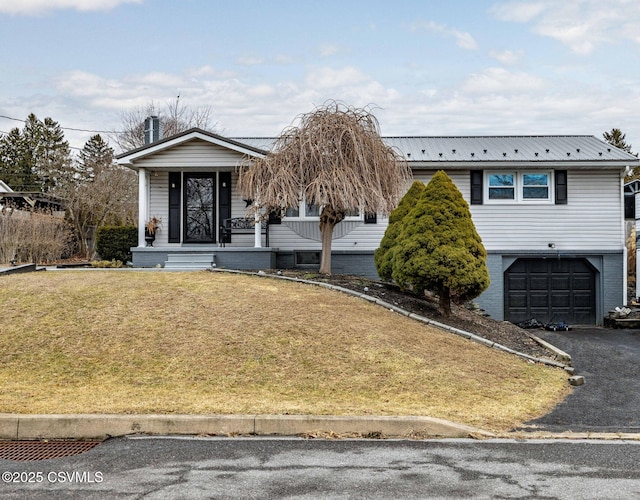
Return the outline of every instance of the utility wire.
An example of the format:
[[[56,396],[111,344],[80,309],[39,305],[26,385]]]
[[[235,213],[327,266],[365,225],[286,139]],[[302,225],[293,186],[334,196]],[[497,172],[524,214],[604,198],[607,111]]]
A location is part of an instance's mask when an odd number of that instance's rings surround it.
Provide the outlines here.
[[[68,127],[64,127],[60,126],[61,130],[69,130],[74,131],[94,133],[117,134],[123,132],[117,131],[94,130],[88,129],[84,129]],[[20,119],[15,118],[4,115],[0,115],[0,118],[26,123],[26,120]]]

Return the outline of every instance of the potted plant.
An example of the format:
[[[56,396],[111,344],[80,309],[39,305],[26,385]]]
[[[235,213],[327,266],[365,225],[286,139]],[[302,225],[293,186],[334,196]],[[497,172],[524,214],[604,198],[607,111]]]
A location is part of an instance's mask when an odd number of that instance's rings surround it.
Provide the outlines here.
[[[145,227],[145,240],[148,246],[152,246],[155,239],[156,232],[160,229],[162,221],[161,217],[153,216],[146,222]]]

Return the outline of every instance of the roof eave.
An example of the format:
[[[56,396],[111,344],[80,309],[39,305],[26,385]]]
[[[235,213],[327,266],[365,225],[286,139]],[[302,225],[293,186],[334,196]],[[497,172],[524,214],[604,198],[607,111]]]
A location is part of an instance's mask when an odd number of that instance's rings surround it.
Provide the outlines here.
[[[624,169],[628,167],[636,167],[640,166],[640,160],[631,161],[623,160],[594,160],[590,161],[580,160],[571,161],[565,160],[560,161],[408,161],[408,165],[415,170],[445,170],[449,169],[458,170],[481,169],[502,169],[506,168],[517,169],[527,168],[528,169],[589,168]]]

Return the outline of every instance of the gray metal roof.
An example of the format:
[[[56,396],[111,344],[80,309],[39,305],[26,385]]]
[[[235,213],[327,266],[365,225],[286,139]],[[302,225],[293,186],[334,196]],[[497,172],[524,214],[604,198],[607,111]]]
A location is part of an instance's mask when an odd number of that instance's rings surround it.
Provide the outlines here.
[[[434,137],[428,136],[383,137],[384,142],[395,148],[410,162],[489,162],[493,163],[508,162],[581,162],[604,161],[624,161],[637,164],[639,160],[634,156],[592,136],[572,135],[562,136],[482,136]],[[234,140],[265,151],[269,151],[276,139],[272,137],[252,137],[250,138],[234,138]]]

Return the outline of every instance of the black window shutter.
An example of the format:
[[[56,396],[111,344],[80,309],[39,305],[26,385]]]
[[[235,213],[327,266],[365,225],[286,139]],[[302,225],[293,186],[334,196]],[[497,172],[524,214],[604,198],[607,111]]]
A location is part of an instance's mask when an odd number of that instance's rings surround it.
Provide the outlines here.
[[[567,170],[555,170],[555,204],[567,204],[568,200],[567,183]]]
[[[269,213],[268,220],[268,224],[270,225],[277,224],[281,224],[282,219],[281,219],[279,211],[270,211]]]
[[[231,172],[220,172],[219,175],[218,197],[219,203],[219,218],[221,224],[226,219],[231,218]]]
[[[218,176],[218,198],[219,220],[220,227],[219,236],[221,243],[231,243],[231,232],[223,230],[224,221],[231,218],[231,172],[220,172]]]
[[[168,242],[173,243],[180,242],[180,218],[181,208],[180,204],[181,200],[181,176],[180,172],[169,172],[169,219],[168,223],[169,227],[168,238]]]
[[[471,195],[471,204],[483,204],[483,170],[471,170],[470,173]]]
[[[365,213],[364,218],[364,223],[367,224],[377,224],[377,214],[375,213]]]

